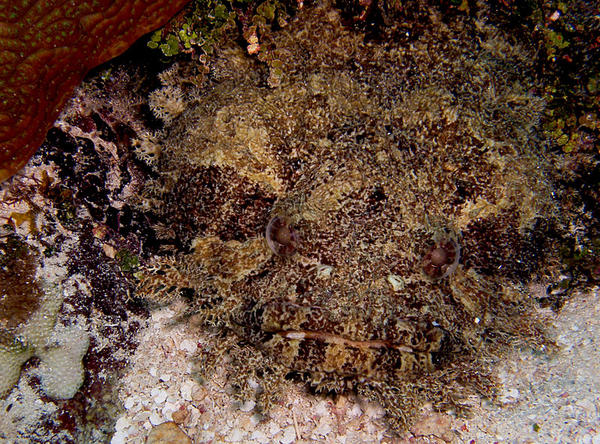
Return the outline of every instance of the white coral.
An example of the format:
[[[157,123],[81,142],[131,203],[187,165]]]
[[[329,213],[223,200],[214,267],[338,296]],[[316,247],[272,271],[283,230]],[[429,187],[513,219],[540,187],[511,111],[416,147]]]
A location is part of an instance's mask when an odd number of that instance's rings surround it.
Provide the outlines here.
[[[156,117],[162,120],[166,123],[170,123],[184,111],[185,107],[184,95],[180,88],[172,86],[166,86],[162,88],[151,92],[149,96],[149,104],[152,111]]]
[[[0,344],[0,398],[5,397],[12,389],[19,379],[22,365],[33,356],[39,356],[41,363],[37,372],[40,376],[42,390],[50,397],[60,399],[68,399],[73,397],[83,382],[83,367],[81,361],[89,346],[88,332],[77,327],[69,327],[55,326],[57,315],[63,301],[63,296],[59,288],[46,288],[39,308],[21,328],[17,333],[15,343],[10,345]]]
[[[70,399],[76,394],[84,379],[84,372],[82,360],[89,346],[89,338],[87,332],[78,327],[67,327],[61,326],[54,331],[51,340],[56,344],[37,353],[41,361],[38,371],[40,377],[42,390],[50,397],[56,399]]]
[[[153,166],[157,164],[159,158],[162,151],[161,143],[159,141],[163,135],[159,132],[142,131],[138,138],[134,140],[134,147],[136,156],[142,161],[149,165]]]
[[[19,378],[22,365],[33,355],[32,351],[27,349],[19,349],[17,346],[13,347],[6,347],[2,346],[0,349],[0,398],[6,396],[17,382]]]

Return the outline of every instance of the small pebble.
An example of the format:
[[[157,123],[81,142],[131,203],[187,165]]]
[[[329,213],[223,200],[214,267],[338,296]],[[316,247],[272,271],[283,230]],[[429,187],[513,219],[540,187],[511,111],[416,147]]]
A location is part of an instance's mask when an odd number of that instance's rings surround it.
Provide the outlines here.
[[[155,426],[160,424],[163,422],[161,416],[156,412],[152,412],[150,415],[149,420],[151,424]]]
[[[250,438],[252,440],[257,441],[261,443],[266,443],[270,442],[270,440],[264,432],[257,430],[252,433],[252,434]]]
[[[181,406],[179,409],[172,413],[172,417],[173,421],[177,424],[182,424],[186,420],[189,415],[187,408],[184,407],[186,406]]]
[[[173,420],[172,415],[172,414],[178,410],[178,406],[175,404],[170,403],[166,403],[164,407],[162,408],[161,412],[164,417],[169,421]]]
[[[253,410],[255,406],[256,402],[252,400],[248,400],[241,405],[240,410],[244,412],[249,412]]]
[[[318,416],[322,416],[329,415],[328,404],[324,401],[320,401],[317,405],[313,410],[314,414]]]
[[[112,444],[125,444],[126,442],[127,434],[125,431],[121,430],[115,432],[110,442]]]
[[[357,417],[361,416],[363,412],[362,411],[359,404],[354,404],[350,410],[349,412],[349,416],[353,417]]]
[[[250,419],[250,424],[252,424],[254,426],[258,425],[264,418],[264,416],[263,415],[259,413],[256,413],[252,415]]]
[[[501,395],[500,400],[503,404],[512,403],[518,400],[520,396],[520,393],[518,389],[514,388],[512,388]]]
[[[117,431],[121,431],[127,429],[131,424],[129,418],[125,417],[120,417],[116,422],[115,426],[115,430]]]
[[[238,428],[236,428],[232,430],[228,439],[229,442],[241,442],[244,438],[245,432]]]
[[[130,397],[125,400],[124,405],[125,409],[129,410],[130,409],[135,405],[135,399],[132,397]]]
[[[148,420],[150,414],[151,413],[145,410],[138,413],[133,417],[133,421],[137,423],[142,422]]]
[[[153,428],[148,435],[146,442],[146,444],[192,444],[192,440],[173,422],[165,422]]]
[[[280,440],[280,444],[291,444],[296,439],[296,435],[295,431],[294,426],[289,426],[283,430],[283,436]]]
[[[198,347],[196,342],[189,339],[184,339],[179,345],[179,349],[183,351],[185,351],[191,354],[196,352]]]
[[[184,400],[188,401],[192,401],[192,390],[194,385],[194,381],[186,381],[181,385],[180,389],[181,395]]]
[[[318,425],[312,432],[313,437],[317,439],[321,437],[327,436],[332,430],[329,417],[323,416],[320,420]]]
[[[272,436],[278,433],[281,429],[279,425],[275,422],[271,421],[269,425],[269,432],[271,435]]]
[[[160,404],[164,403],[168,395],[166,391],[162,389],[155,388],[151,390],[151,396],[153,397],[154,401],[156,404]]]

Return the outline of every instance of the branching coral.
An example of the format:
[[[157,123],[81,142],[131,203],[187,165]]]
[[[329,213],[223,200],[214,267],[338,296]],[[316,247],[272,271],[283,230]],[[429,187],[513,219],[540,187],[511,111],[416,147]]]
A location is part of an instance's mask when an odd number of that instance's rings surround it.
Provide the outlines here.
[[[171,85],[167,83],[163,88],[153,91],[149,97],[149,104],[156,117],[158,117],[166,123],[169,123],[183,112],[185,107],[183,91],[179,87]]]

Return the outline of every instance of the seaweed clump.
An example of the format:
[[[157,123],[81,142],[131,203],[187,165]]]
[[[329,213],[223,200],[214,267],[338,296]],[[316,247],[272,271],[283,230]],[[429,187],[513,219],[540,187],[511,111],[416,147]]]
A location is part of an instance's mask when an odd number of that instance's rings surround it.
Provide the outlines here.
[[[26,321],[39,306],[42,293],[35,278],[36,264],[27,244],[13,234],[5,234],[0,246],[0,329],[2,329],[2,337],[6,337],[20,325]]]
[[[147,47],[160,49],[164,56],[172,57],[182,53],[197,53],[201,55],[212,54],[228,36],[234,39],[240,38],[244,40],[249,54],[257,54],[261,48],[260,36],[286,24],[295,11],[303,3],[286,0],[268,0],[261,2],[245,0],[234,2],[230,0],[192,0],[183,12],[173,18],[169,24],[153,33]]]
[[[431,7],[412,44],[391,38],[365,44],[363,34],[344,27],[339,13],[327,3],[300,13],[288,26],[270,35],[268,42],[271,60],[280,60],[278,84],[269,83],[271,72],[238,47],[225,48],[215,59],[213,73],[204,86],[164,128],[156,178],[148,181],[138,203],[171,231],[162,231],[166,242],[176,239],[182,247],[173,255],[160,254],[140,269],[138,293],[161,304],[182,297],[189,301],[193,324],[220,333],[199,358],[199,370],[208,377],[217,367],[226,369],[235,393],[239,398],[258,397],[258,407],[267,410],[284,389],[287,379],[305,381],[316,393],[354,392],[383,404],[393,429],[403,430],[426,401],[440,410],[466,411],[469,394],[494,397],[497,387],[492,364],[514,346],[528,346],[543,352],[549,346],[533,295],[526,290],[529,282],[551,283],[559,271],[549,259],[558,252],[554,234],[560,232],[562,220],[539,125],[545,101],[535,94],[537,83],[530,48],[511,44],[498,29],[463,16],[444,24],[438,11]],[[283,213],[302,238],[302,248],[292,256],[275,255],[263,237],[269,221]],[[431,278],[422,271],[422,259],[433,246],[437,267],[445,269]],[[455,232],[461,246],[453,240],[440,254],[440,232]],[[524,253],[515,266],[514,244]],[[252,381],[259,381],[263,389],[256,391]],[[489,234],[503,242],[490,242]]]

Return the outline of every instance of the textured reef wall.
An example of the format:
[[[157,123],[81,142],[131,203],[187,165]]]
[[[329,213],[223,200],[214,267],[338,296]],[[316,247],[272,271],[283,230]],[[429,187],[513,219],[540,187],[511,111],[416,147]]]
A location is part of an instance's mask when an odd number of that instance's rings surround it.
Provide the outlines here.
[[[460,410],[470,392],[494,397],[495,384],[492,374],[493,360],[510,347],[528,345],[543,351],[547,345],[528,285],[532,281],[545,282],[555,271],[553,232],[561,226],[539,124],[544,102],[536,93],[531,51],[514,43],[483,21],[456,18],[446,23],[433,11],[418,33],[366,43],[363,35],[343,27],[339,14],[326,4],[301,13],[287,27],[267,37],[263,64],[234,47],[219,52],[203,89],[186,78],[193,69],[183,64],[160,76],[164,86],[152,95],[151,107],[165,125],[162,131],[139,138],[138,155],[151,164],[156,174],[136,199],[138,208],[151,215],[164,243],[170,245],[141,270],[140,295],[164,303],[180,297],[188,300],[193,324],[217,332],[212,349],[203,351],[198,368],[208,378],[216,365],[225,366],[239,398],[258,397],[260,407],[269,408],[290,378],[305,381],[318,392],[354,391],[385,406],[392,427],[403,429],[423,403]],[[297,239],[284,255],[274,253],[264,240],[265,228],[277,216],[287,231],[275,235],[281,245],[289,243],[291,232]],[[258,380],[263,388],[257,391],[250,381]]]

